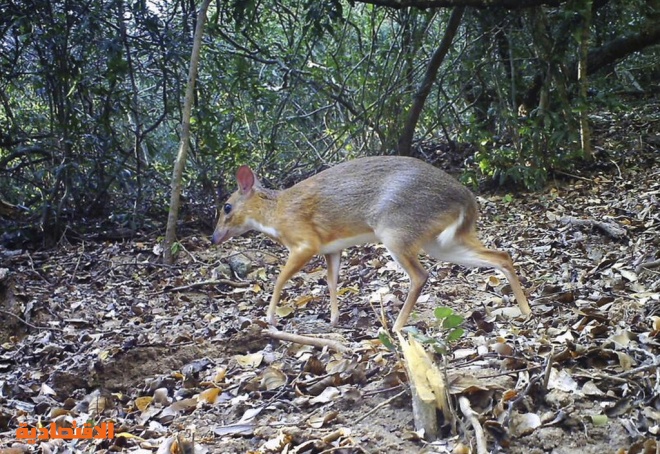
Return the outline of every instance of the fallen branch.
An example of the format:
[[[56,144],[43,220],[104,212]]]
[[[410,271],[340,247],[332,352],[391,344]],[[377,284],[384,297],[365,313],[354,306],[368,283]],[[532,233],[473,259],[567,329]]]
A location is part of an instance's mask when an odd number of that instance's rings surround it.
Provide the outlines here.
[[[613,222],[608,222],[585,219],[579,219],[571,216],[568,216],[560,218],[560,223],[581,226],[587,226],[593,228],[597,228],[602,231],[607,235],[613,238],[623,238],[626,234],[626,230]]]
[[[553,170],[554,173],[576,179],[584,181],[591,182],[594,180],[587,178],[577,175],[558,170]]]
[[[262,330],[262,334],[273,339],[318,347],[326,347],[336,352],[345,353],[350,351],[350,349],[341,343],[335,340],[317,337],[313,337],[288,333],[272,329]]]
[[[22,323],[31,328],[39,330],[48,330],[55,331],[64,332],[64,330],[60,328],[54,327],[42,326],[38,325],[34,325],[25,320],[19,316],[13,313],[0,309],[0,313],[2,313],[13,317],[20,321]]]
[[[650,261],[639,264],[636,268],[636,273],[639,273],[644,269],[650,270],[656,268],[660,267],[660,260],[653,260],[655,261]]]
[[[213,280],[209,280],[193,283],[188,285],[170,288],[166,288],[158,292],[152,293],[152,295],[160,294],[170,292],[176,292],[183,291],[206,286],[215,285],[226,285],[239,288],[247,287],[251,284],[247,282],[241,282],[224,279],[217,279]]]
[[[645,372],[651,370],[659,368],[658,364],[646,364],[648,365],[641,366],[637,368],[624,372],[621,373],[615,376],[615,377],[619,378],[623,378],[631,376],[641,372]]]
[[[505,415],[502,419],[502,425],[508,428],[514,408],[524,400],[526,396],[528,396],[532,389],[535,384],[542,379],[545,379],[546,375],[550,376],[549,375],[549,371],[547,367],[543,367],[545,371],[543,375],[539,374],[536,375],[531,378],[524,390],[519,393],[515,399],[510,400]],[[548,363],[552,364],[552,358],[548,359]]]
[[[477,450],[476,450],[477,454],[488,454],[487,444],[484,432],[473,409],[472,409],[468,398],[464,396],[459,396],[459,404],[461,411],[466,418],[473,429],[475,434]]]

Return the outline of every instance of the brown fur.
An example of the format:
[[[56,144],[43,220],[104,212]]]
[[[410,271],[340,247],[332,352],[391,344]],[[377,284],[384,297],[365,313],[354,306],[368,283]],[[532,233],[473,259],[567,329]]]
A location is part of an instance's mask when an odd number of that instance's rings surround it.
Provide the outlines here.
[[[267,316],[270,323],[275,324],[274,314],[284,284],[315,255],[323,253],[328,263],[328,282],[331,300],[331,320],[334,325],[338,318],[336,287],[341,248],[351,244],[332,243],[355,237],[359,243],[371,239],[381,241],[411,279],[410,292],[393,328],[398,331],[403,327],[429,275],[419,263],[418,254],[426,246],[431,255],[470,266],[491,266],[503,272],[510,281],[522,313],[528,315],[531,311],[508,253],[486,249],[476,237],[475,226],[478,215],[477,203],[470,191],[443,171],[414,158],[381,156],[357,159],[337,165],[282,191],[265,190],[245,165],[237,173],[239,188],[226,202],[232,206],[230,214],[221,213],[213,237],[216,244],[255,228],[277,240],[289,249],[290,255],[275,285]],[[455,234],[448,243],[441,246],[438,235],[454,226]],[[453,225],[462,217],[461,225]]]

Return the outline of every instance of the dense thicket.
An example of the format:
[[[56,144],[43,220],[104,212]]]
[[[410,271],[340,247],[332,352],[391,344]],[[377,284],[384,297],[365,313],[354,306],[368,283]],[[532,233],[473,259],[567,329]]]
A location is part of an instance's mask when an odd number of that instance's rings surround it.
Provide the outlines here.
[[[270,179],[286,185],[326,164],[359,155],[394,152],[417,154],[421,143],[439,142],[469,150],[480,174],[533,187],[541,185],[550,171],[570,167],[583,158],[579,135],[579,113],[604,106],[622,108],[615,95],[622,92],[652,92],[660,79],[660,0],[577,0],[516,9],[466,7],[458,16],[455,9],[377,6],[357,1],[266,0],[253,2],[212,2],[198,77],[192,123],[191,153],[185,177],[187,201],[212,206],[216,184],[227,178],[239,163],[251,163]],[[171,168],[178,145],[182,98],[195,25],[196,1],[51,0],[16,0],[2,5],[0,24],[0,211],[6,232],[17,221],[37,226],[56,239],[63,231],[80,230],[84,220],[105,219],[132,229],[143,227],[146,219],[164,221]],[[580,43],[588,38],[589,93],[581,96],[577,81]],[[415,122],[410,123],[413,107],[430,75],[430,84]],[[430,65],[442,42],[446,45],[434,69]],[[590,35],[582,33],[582,24],[591,19]],[[505,6],[530,6],[525,2],[508,1]],[[412,127],[414,141],[401,140]],[[454,27],[447,26],[453,10]]]

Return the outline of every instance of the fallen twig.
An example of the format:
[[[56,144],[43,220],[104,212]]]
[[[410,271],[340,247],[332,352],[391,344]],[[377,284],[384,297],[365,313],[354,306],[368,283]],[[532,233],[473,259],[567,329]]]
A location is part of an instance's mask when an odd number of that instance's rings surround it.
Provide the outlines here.
[[[552,346],[551,351],[548,357],[545,368],[544,373],[542,385],[543,390],[547,392],[551,372],[552,370],[552,366],[554,362],[554,346]]]
[[[160,294],[170,292],[175,292],[188,290],[200,287],[208,286],[213,285],[217,285],[221,284],[239,288],[247,287],[251,284],[247,282],[242,282],[229,280],[225,279],[213,279],[194,283],[183,286],[176,287],[170,288],[166,288],[157,292],[152,293],[152,295]]]
[[[179,246],[183,249],[184,253],[185,251],[193,261],[195,263],[199,263],[199,260],[184,246],[182,242],[178,242]]]
[[[584,181],[592,182],[594,180],[587,178],[577,175],[573,174],[557,170],[554,170],[554,173],[572,178]]]
[[[654,364],[647,364],[618,374],[614,377],[622,379],[641,372],[644,372],[658,368],[660,366],[656,363],[652,363]]]
[[[3,313],[11,316],[17,319],[24,324],[29,327],[34,329],[43,330],[51,330],[56,331],[63,332],[64,330],[54,327],[42,326],[38,325],[34,325],[25,320],[19,316],[13,313],[0,309],[0,313]]]
[[[651,269],[660,267],[660,260],[656,260],[654,261],[650,261],[643,263],[639,264],[636,268],[636,273],[640,273],[643,269],[647,269],[649,270]]]
[[[82,250],[81,251],[78,255],[74,269],[70,276],[67,283],[71,284],[74,280],[76,275],[83,256],[84,256],[85,252],[85,243],[83,240],[81,246]]]
[[[317,337],[313,337],[288,333],[272,329],[266,329],[261,332],[266,336],[274,339],[319,347],[326,347],[337,352],[343,353],[351,351],[350,349],[341,343],[335,340]]]
[[[538,374],[532,377],[527,385],[524,390],[519,393],[516,398],[510,401],[503,419],[502,425],[508,428],[511,417],[513,410],[530,392],[533,386],[540,380],[545,378],[547,372],[542,375]],[[544,365],[544,370],[549,370]],[[550,358],[547,362],[551,362]]]
[[[459,396],[459,404],[461,411],[472,427],[474,431],[476,440],[477,454],[487,454],[488,452],[485,435],[483,429],[478,420],[475,413],[472,409],[468,398],[464,396]]]
[[[564,224],[568,224],[582,226],[594,227],[599,229],[612,238],[623,238],[626,234],[626,230],[613,222],[608,222],[585,219],[580,219],[570,216],[560,218],[560,222]]]
[[[354,424],[357,424],[376,412],[380,409],[389,404],[393,401],[402,396],[408,391],[405,388],[404,390],[392,397],[382,402],[365,414],[361,416],[354,420]]]

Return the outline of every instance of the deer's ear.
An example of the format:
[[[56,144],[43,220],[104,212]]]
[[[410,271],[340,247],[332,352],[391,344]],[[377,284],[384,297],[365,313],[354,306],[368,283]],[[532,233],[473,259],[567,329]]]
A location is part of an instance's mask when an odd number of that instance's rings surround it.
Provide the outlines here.
[[[242,165],[237,171],[236,176],[237,181],[239,190],[242,194],[246,194],[250,192],[253,188],[255,184],[256,180],[255,176],[252,170],[246,165]]]

